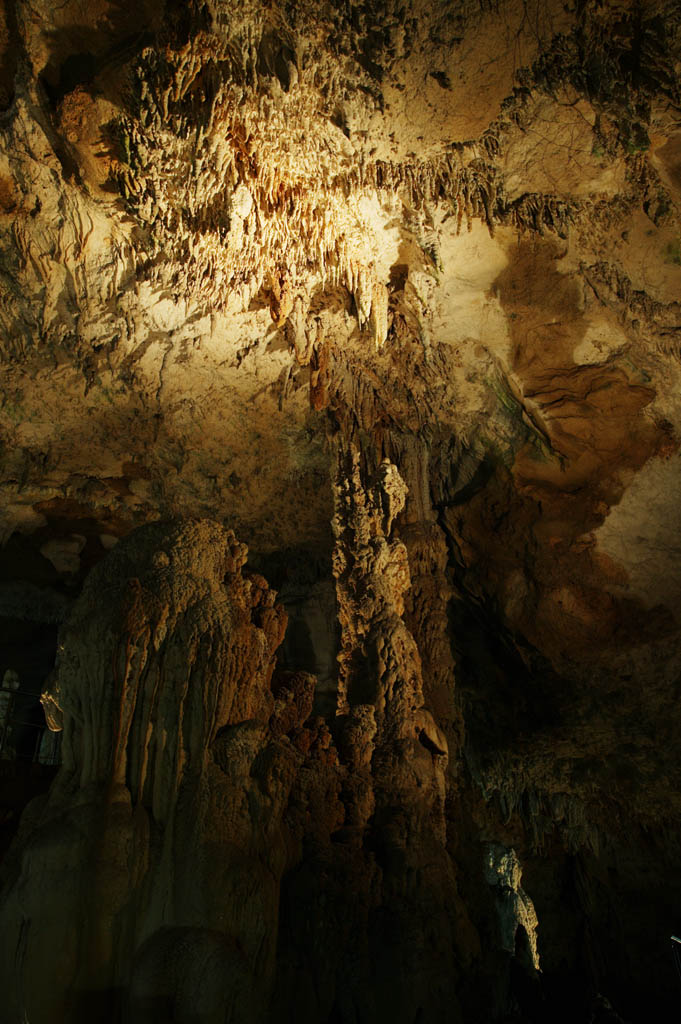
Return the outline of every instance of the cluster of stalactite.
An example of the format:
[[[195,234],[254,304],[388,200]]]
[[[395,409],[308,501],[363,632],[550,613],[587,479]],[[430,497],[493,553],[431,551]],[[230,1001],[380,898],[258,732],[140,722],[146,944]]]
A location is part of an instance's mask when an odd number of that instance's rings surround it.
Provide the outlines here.
[[[345,286],[354,294],[361,328],[386,282],[363,283],[376,277],[374,265],[360,254],[362,229],[352,213],[360,197],[378,196],[383,204],[406,203],[417,211],[428,204],[446,203],[454,209],[458,231],[479,217],[493,233],[498,222],[541,233],[548,229],[564,237],[577,205],[551,195],[526,195],[509,202],[493,160],[499,148],[502,128],[488,130],[480,144],[452,145],[440,154],[405,162],[367,159],[346,140],[330,114],[324,131],[310,119],[318,116],[317,72],[294,69],[292,48],[279,39],[288,56],[286,89],[271,87],[272,74],[257,77],[259,43],[252,31],[242,38],[200,31],[182,46],[146,50],[137,64],[129,113],[119,118],[116,131],[118,155],[111,172],[134,215],[151,230],[150,271],[153,277],[167,273],[155,257],[173,247],[172,286],[181,292],[200,295],[219,308],[235,300],[245,308],[253,295],[283,274],[293,281],[314,278]],[[382,322],[371,329],[378,346],[386,339]]]

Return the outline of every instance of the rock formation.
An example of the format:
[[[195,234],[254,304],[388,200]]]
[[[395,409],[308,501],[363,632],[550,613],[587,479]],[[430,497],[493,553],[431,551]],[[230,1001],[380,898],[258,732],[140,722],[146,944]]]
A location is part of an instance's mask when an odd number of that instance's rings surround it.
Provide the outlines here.
[[[281,819],[295,772],[296,753],[285,734],[299,723],[296,713],[279,729],[267,730],[279,717],[269,681],[286,620],[261,577],[242,578],[245,548],[228,532],[211,523],[190,523],[174,528],[144,527],[119,546],[94,570],[60,632],[58,668],[43,697],[50,727],[64,729],[62,766],[48,796],[22,820],[23,844],[2,916],[7,1020],[107,1019],[113,994],[130,988],[131,1020],[146,1020],[147,1002],[159,1021],[176,1000],[179,1017],[195,1012],[210,1020],[229,1004],[235,1020],[259,1020],[258,977],[272,974],[276,929],[276,881],[287,861]],[[208,964],[217,965],[211,982]],[[253,769],[260,756],[262,772]]]
[[[674,0],[385,0],[336,3],[214,0],[4,0],[0,19],[0,1024],[78,1024],[82,1021],[307,1024],[648,1021],[676,1014],[679,997],[667,940],[681,926],[680,605],[681,589],[681,16]]]

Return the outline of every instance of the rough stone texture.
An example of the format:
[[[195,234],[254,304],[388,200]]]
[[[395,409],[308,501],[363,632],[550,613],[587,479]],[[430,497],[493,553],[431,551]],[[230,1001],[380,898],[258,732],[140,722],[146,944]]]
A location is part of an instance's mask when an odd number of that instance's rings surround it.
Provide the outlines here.
[[[362,1020],[573,1021],[660,1019],[678,1004],[664,942],[680,925],[679,647],[681,363],[681,16],[672,0],[321,3],[214,0],[14,0],[0,5],[0,674],[14,673],[29,716],[54,659],[56,625],[65,639],[45,707],[64,722],[64,765],[46,800],[29,807],[8,860],[3,943],[28,966],[12,974],[10,1024],[21,1024],[19,979],[32,1000],[30,1022],[97,1017],[131,988],[144,1003],[150,977],[184,1015],[203,977],[243,979],[286,1020],[355,1024]],[[484,878],[490,849],[512,851],[537,919],[538,975],[529,946],[498,942],[499,896]],[[272,674],[284,624],[265,583],[240,574],[244,553],[225,526],[251,548],[251,564],[279,589],[293,621]],[[19,806],[3,797],[3,845],[16,830]],[[230,1001],[219,983],[196,1012]],[[185,523],[169,535],[148,525],[175,516]],[[259,1016],[259,1005],[246,994],[233,1013]],[[90,866],[82,877],[63,866],[75,858]],[[174,878],[163,897],[147,880]],[[178,564],[148,561],[173,550]],[[94,893],[88,917],[79,886]]]
[[[78,1021],[92,1013],[104,1022],[120,1011],[132,1020],[262,1021],[274,981],[277,937],[284,946],[281,984],[290,983],[287,952],[328,958],[337,979],[301,1019],[318,1019],[326,1004],[349,999],[362,1013],[391,1013],[406,1020],[455,1006],[455,963],[450,914],[458,906],[451,862],[445,850],[444,800],[448,742],[422,704],[419,655],[400,615],[408,576],[403,546],[387,540],[405,490],[395,466],[384,462],[372,487],[363,488],[354,452],[350,486],[339,498],[337,559],[353,564],[353,582],[384,583],[366,634],[382,665],[373,702],[353,703],[338,720],[341,762],[322,719],[305,726],[313,707],[314,678],[303,673],[270,678],[286,619],[261,577],[241,576],[246,552],[231,533],[208,521],[143,527],[115,548],[89,578],[59,635],[58,666],[42,698],[51,727],[64,729],[63,764],[48,796],[32,803],[8,859],[9,874],[0,903],[7,1019]],[[348,884],[365,886],[368,905],[348,909],[331,882],[330,911],[344,919],[346,935],[325,934],[324,914],[316,924],[322,932],[312,953],[295,920],[278,929],[281,874],[301,865],[301,844],[315,839],[330,860],[331,876],[344,867]],[[359,976],[352,978],[351,928],[364,925],[367,959]],[[383,562],[392,552],[401,571],[383,577]],[[309,893],[297,910],[309,916]],[[351,540],[350,523],[363,527]]]
[[[216,524],[192,522],[176,527],[146,526],[114,550],[91,575],[60,634],[58,669],[43,697],[50,726],[63,728],[63,765],[47,797],[30,806],[9,868],[2,908],[5,1019],[51,1021],[114,1018],[112,1000],[131,986],[131,1020],[147,1020],[145,1002],[156,1005],[151,1019],[162,1020],[166,999],[172,1000],[178,1019],[222,1020],[229,1005],[235,1021],[259,1020],[275,962],[277,884],[289,856],[281,820],[301,756],[286,737],[309,713],[309,706],[296,707],[283,723],[269,684],[285,621],[262,577],[242,578],[246,548]]]

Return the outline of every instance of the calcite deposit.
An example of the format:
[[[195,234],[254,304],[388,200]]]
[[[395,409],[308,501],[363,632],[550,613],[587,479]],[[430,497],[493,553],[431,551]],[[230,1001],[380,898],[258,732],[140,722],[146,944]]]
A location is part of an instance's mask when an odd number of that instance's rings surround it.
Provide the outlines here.
[[[681,710],[681,17],[676,0],[338,0],[137,0],[6,0],[0,4],[0,681],[0,1024],[375,1024],[645,1023],[674,1017],[681,997],[668,945],[681,926]]]

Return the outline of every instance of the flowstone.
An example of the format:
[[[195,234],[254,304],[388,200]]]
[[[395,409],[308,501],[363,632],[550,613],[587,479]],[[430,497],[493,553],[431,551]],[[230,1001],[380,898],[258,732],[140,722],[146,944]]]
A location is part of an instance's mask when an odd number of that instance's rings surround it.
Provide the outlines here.
[[[270,731],[270,721],[281,721],[270,683],[286,619],[262,577],[242,575],[247,550],[231,533],[211,521],[145,526],[115,548],[90,576],[59,636],[59,664],[43,698],[51,726],[63,728],[63,765],[48,795],[29,807],[9,862],[0,908],[5,1020],[38,1024],[83,1020],[89,1013],[104,1021],[129,1012],[131,1022],[166,1019],[261,1021],[274,967],[278,883],[289,856],[282,818],[301,757],[285,735],[300,724],[295,703],[285,723]]]

